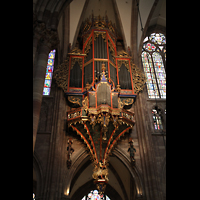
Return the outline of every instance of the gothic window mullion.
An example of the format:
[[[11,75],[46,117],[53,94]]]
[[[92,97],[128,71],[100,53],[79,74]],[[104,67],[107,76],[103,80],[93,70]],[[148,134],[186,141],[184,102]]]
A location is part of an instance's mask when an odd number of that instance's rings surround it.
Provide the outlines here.
[[[154,71],[155,78],[158,91],[159,97],[160,99],[161,97],[160,90],[158,82],[158,80],[155,68],[154,63],[155,62],[152,62],[153,67]],[[151,55],[150,53],[151,57],[152,61],[153,61],[152,52]]]
[[[147,83],[148,97],[151,98],[160,98],[165,99],[166,97],[166,63],[165,59],[166,51],[166,39],[163,33],[153,33],[146,37],[145,38],[143,42],[142,59],[142,60],[144,71],[146,75],[147,79]]]

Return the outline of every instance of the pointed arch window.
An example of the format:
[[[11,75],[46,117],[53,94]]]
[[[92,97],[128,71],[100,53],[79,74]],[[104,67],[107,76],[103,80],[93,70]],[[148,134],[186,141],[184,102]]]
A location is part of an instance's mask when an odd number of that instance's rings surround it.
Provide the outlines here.
[[[160,111],[162,110],[154,108],[152,109],[153,121],[154,125],[154,129],[159,131],[164,129],[163,128],[161,117],[161,112]]]
[[[164,64],[166,61],[166,39],[163,33],[152,33],[151,35],[146,37],[143,42],[143,46],[141,58],[142,58],[143,67],[147,80],[146,84],[147,82],[148,97],[151,98],[161,98],[165,99],[166,97],[166,75],[165,71]]]
[[[46,71],[44,86],[43,91],[43,95],[50,95],[51,85],[53,73],[54,65],[55,56],[56,50],[52,50],[52,52],[51,50],[48,56],[48,59]]]

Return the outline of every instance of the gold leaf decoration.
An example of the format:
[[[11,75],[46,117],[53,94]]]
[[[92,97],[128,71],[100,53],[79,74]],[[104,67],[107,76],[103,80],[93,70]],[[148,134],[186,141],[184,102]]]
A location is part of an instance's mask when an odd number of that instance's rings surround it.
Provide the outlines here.
[[[75,66],[75,64],[77,61],[79,65],[81,70],[82,70],[82,58],[80,57],[71,57],[71,68],[70,68],[72,71],[74,64]]]
[[[134,92],[137,94],[142,91],[144,87],[146,82],[146,78],[144,72],[134,64],[131,61],[131,67],[133,82],[134,88]]]
[[[57,66],[57,67],[54,71],[54,75],[53,77],[56,81],[58,87],[62,88],[64,92],[67,92],[68,86],[68,79],[69,63],[69,57],[68,59],[63,62],[65,63],[61,63],[63,64]]]
[[[81,100],[79,98],[72,96],[68,96],[68,100],[72,103],[77,104],[80,106],[81,106]]]

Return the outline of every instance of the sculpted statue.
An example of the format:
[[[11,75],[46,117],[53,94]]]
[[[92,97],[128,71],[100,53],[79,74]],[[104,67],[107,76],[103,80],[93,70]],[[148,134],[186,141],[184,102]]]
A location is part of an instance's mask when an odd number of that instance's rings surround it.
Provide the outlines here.
[[[93,171],[93,177],[95,180],[104,179],[108,182],[109,181],[108,176],[108,170],[104,164],[100,161],[96,166],[95,164],[95,167]]]
[[[136,150],[134,147],[132,138],[130,141],[129,139],[130,146],[128,150],[129,153],[130,151],[130,155],[131,161],[135,161],[134,157]]]

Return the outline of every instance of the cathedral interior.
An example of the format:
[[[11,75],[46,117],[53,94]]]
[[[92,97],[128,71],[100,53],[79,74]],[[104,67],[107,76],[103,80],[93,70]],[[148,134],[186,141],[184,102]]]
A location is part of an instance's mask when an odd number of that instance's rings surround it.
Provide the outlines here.
[[[33,199],[48,200],[160,200],[166,200],[166,0],[52,0],[33,0]]]

